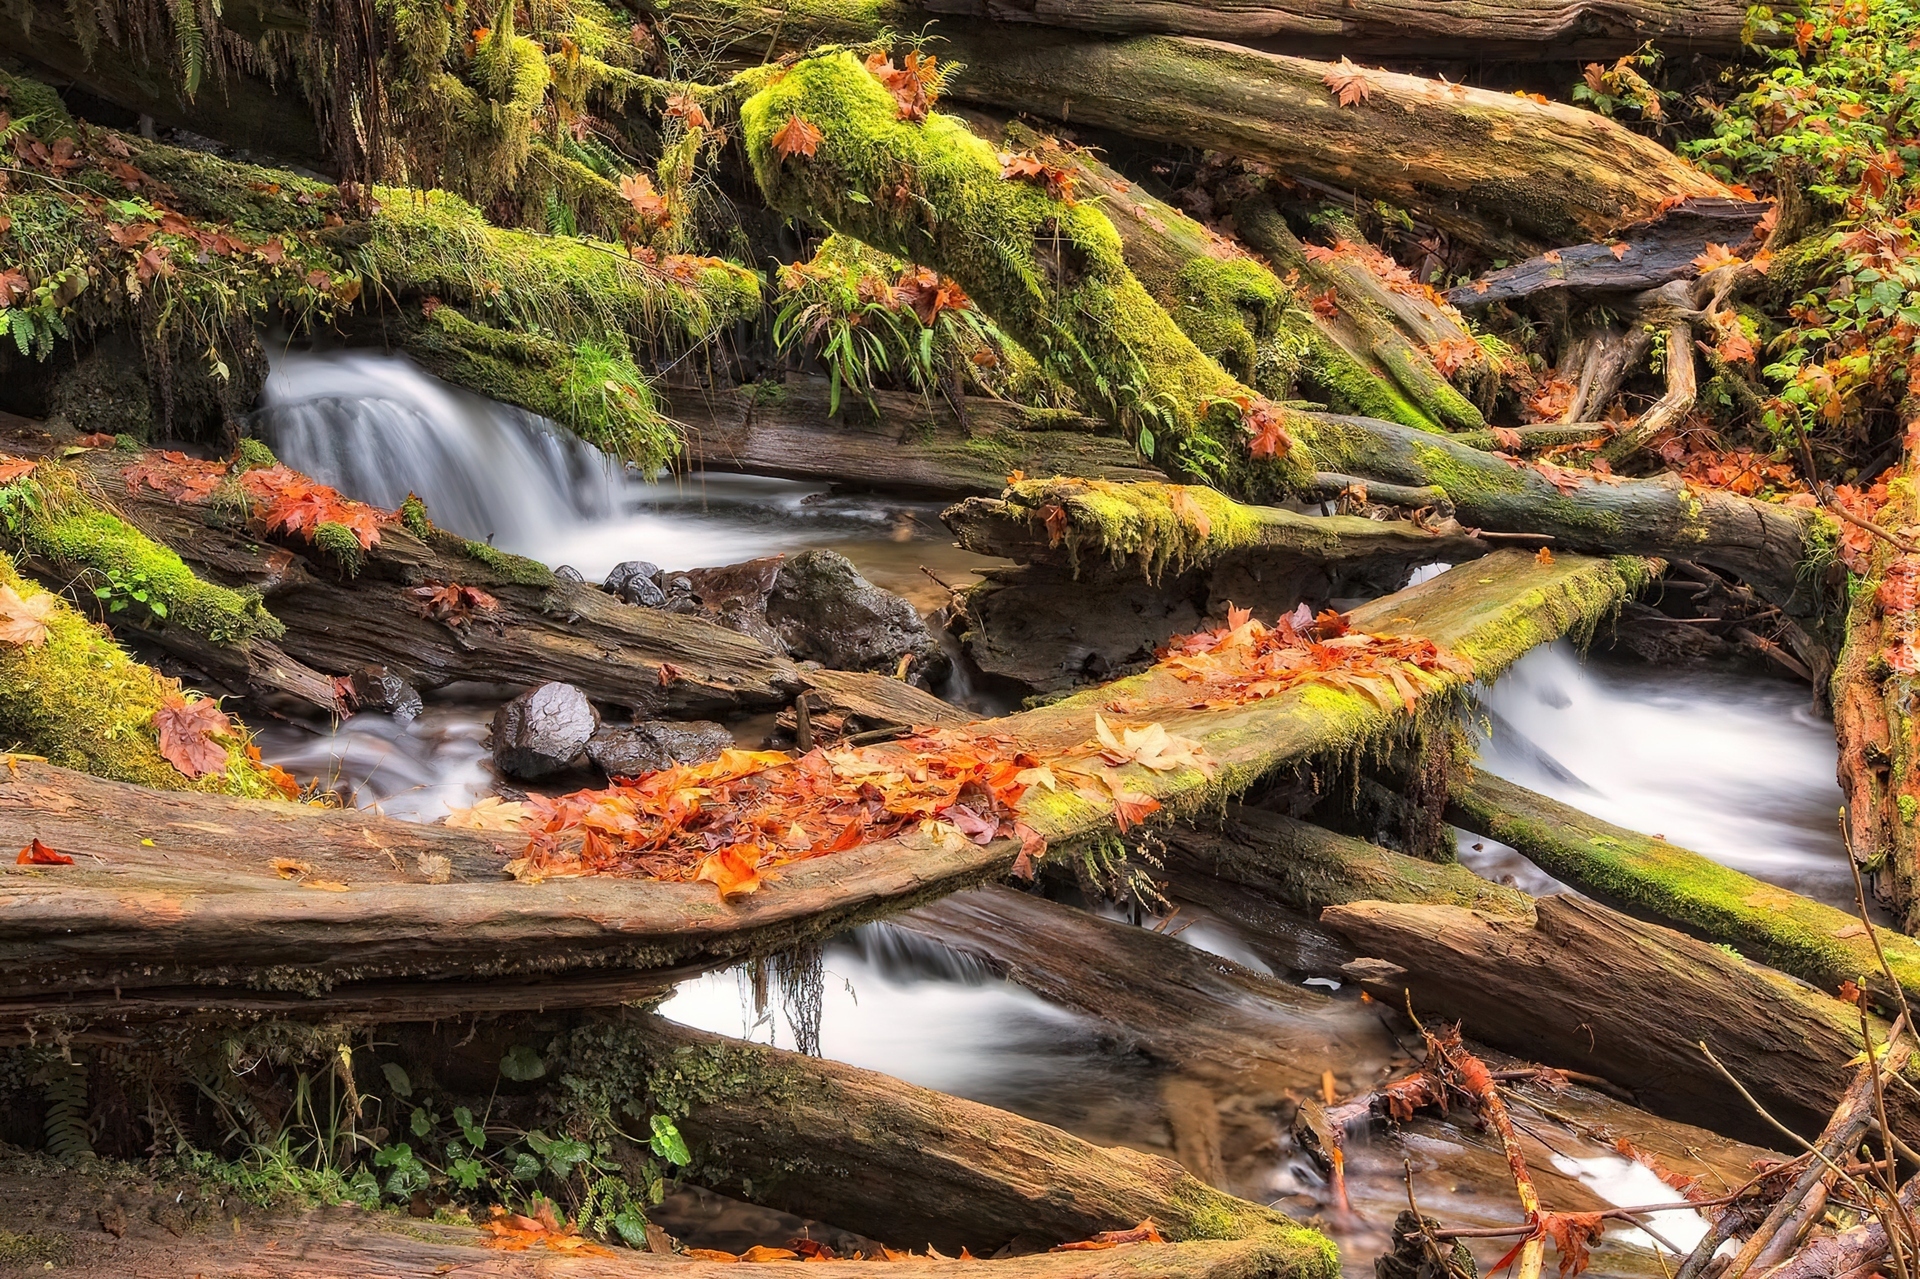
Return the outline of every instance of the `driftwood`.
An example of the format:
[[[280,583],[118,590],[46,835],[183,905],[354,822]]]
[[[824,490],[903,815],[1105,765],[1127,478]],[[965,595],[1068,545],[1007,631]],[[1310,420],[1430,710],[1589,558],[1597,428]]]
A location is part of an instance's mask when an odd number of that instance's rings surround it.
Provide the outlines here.
[[[0,1174],[0,1190],[12,1206],[8,1253],[39,1269],[43,1261],[84,1279],[176,1279],[184,1274],[231,1279],[408,1279],[447,1273],[490,1279],[530,1279],[562,1273],[582,1279],[722,1279],[740,1274],[736,1264],[623,1250],[560,1253],[536,1243],[530,1251],[500,1251],[479,1229],[342,1206],[294,1211],[261,1211],[209,1196],[197,1185],[60,1167],[25,1157]],[[1262,1237],[1042,1254],[994,1261],[945,1259],[915,1261],[915,1274],[996,1279],[1328,1279],[1336,1272],[1328,1254]],[[811,1262],[818,1279],[860,1279],[875,1262]]]
[[[1739,1074],[1742,1084],[1775,1118],[1801,1131],[1819,1130],[1850,1083],[1862,1043],[1858,1010],[1839,999],[1680,933],[1638,921],[1585,899],[1552,895],[1538,900],[1534,924],[1443,906],[1360,903],[1331,907],[1321,917],[1365,954],[1390,961],[1405,972],[1373,977],[1368,987],[1397,1005],[1410,990],[1416,1008],[1462,1020],[1469,1035],[1554,1065],[1594,1073],[1631,1089],[1648,1109],[1738,1136],[1764,1141],[1772,1131],[1699,1050],[1703,1040]],[[1920,1110],[1903,1089],[1887,1097],[1897,1130],[1912,1132]],[[1886,1026],[1878,1024],[1874,1041],[1885,1042]]]
[[[1018,840],[983,845],[921,831],[790,865],[758,892],[724,905],[709,885],[596,878],[554,880],[531,886],[501,881],[500,868],[522,843],[297,806],[155,793],[21,761],[0,779],[0,847],[20,847],[36,836],[77,859],[74,867],[5,867],[0,882],[0,994],[11,996],[205,985],[320,991],[345,982],[624,967],[641,972],[772,949],[1006,873],[1021,850]],[[1236,789],[1290,761],[1347,748],[1392,729],[1401,718],[1362,693],[1308,685],[1236,708],[1191,711],[1192,689],[1171,672],[1157,669],[1034,711],[982,723],[980,727],[1071,763],[1094,756],[1094,716],[1118,697],[1203,747],[1220,770],[1213,779],[1190,767],[1159,774],[1132,763],[1119,770],[1126,786],[1174,808]],[[1487,679],[1537,644],[1598,620],[1630,588],[1616,563],[1560,557],[1551,564],[1508,551],[1356,610],[1352,622],[1361,631],[1425,635],[1471,663]],[[1111,832],[1116,821],[1112,805],[1061,792],[1027,805],[1024,821],[1055,843]],[[275,873],[276,856],[310,863],[313,879],[348,884],[347,892],[317,891]],[[420,851],[446,856],[448,883],[435,883],[417,859]],[[1444,697],[1457,683],[1443,680],[1426,697]]]
[[[718,390],[665,387],[667,413],[687,428],[686,460],[701,469],[825,481],[844,487],[948,498],[998,492],[1015,470],[1034,476],[1068,475],[1117,480],[1155,480],[1162,476],[1122,440],[1093,432],[1101,424],[1072,413],[1027,409],[1015,404],[976,397],[965,397],[957,414],[947,399],[876,390],[872,395],[878,418],[859,397],[848,395],[837,418],[830,418],[825,383],[792,377],[785,382]]]
[[[1408,57],[1427,59],[1463,54],[1485,58],[1598,57],[1631,52],[1643,40],[1658,40],[1663,48],[1691,48],[1729,52],[1739,48],[1745,14],[1739,5],[1722,0],[1701,4],[1654,0],[1625,3],[1587,3],[1580,0],[1526,0],[1438,5],[1412,0],[1255,0],[1226,5],[1170,0],[919,0],[928,12],[1112,34],[1169,34],[1205,37],[1283,52],[1325,51],[1373,58]]]
[[[1620,229],[1608,242],[1573,245],[1481,276],[1477,281],[1451,289],[1446,300],[1464,310],[1529,299],[1555,291],[1589,294],[1638,292],[1700,273],[1695,261],[1712,242],[1738,249],[1750,239],[1769,205],[1725,196],[1693,199],[1649,223]]]
[[[1206,1237],[1265,1238],[1286,1273],[1317,1274],[1332,1261],[1326,1243],[1280,1214],[1211,1189],[1169,1160],[1120,1148],[1100,1148],[1055,1128],[861,1069],[699,1032],[655,1018],[634,1042],[657,1076],[673,1080],[691,1106],[679,1125],[694,1149],[693,1177],[724,1191],[750,1186],[754,1201],[904,1245],[932,1245],[951,1254],[964,1245],[982,1257],[1016,1240],[1027,1246],[1071,1241],[1152,1219],[1170,1239]]]
[[[1455,770],[1449,785],[1448,821],[1513,847],[1558,880],[1630,913],[1721,943],[1830,991],[1849,981],[1881,989],[1882,1002],[1897,1012],[1897,999],[1884,989],[1881,954],[1908,1000],[1920,1005],[1920,941],[1889,929],[1875,928],[1872,937],[1859,917],[1762,882],[1667,841],[1617,827],[1483,771]]]

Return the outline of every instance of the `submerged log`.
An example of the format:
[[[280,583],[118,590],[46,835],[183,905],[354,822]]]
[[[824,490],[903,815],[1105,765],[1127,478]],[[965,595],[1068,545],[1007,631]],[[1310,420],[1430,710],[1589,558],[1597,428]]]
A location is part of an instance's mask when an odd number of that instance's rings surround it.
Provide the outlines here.
[[[1734,945],[1743,953],[1832,992],[1849,980],[1880,989],[1882,1005],[1897,1013],[1899,996],[1885,990],[1879,955],[1883,955],[1907,1000],[1920,1004],[1920,941],[1889,929],[1875,928],[1873,937],[1859,917],[1765,883],[1671,843],[1614,826],[1486,772],[1455,769],[1450,781],[1447,820],[1513,847],[1558,880],[1621,909],[1716,942]]]
[[[261,1210],[208,1194],[201,1184],[145,1179],[136,1184],[109,1172],[67,1168],[27,1156],[0,1172],[0,1190],[14,1207],[8,1237],[10,1252],[37,1267],[57,1257],[60,1273],[91,1279],[172,1279],[189,1274],[235,1279],[404,1279],[451,1273],[497,1279],[540,1279],[560,1272],[583,1279],[728,1279],[739,1274],[738,1263],[622,1249],[500,1250],[497,1239],[476,1228],[346,1207]],[[916,1257],[915,1273],[951,1279],[1330,1279],[1337,1274],[1330,1246],[1300,1242],[1318,1237],[1296,1227],[1288,1236],[1133,1245],[990,1260]],[[811,1261],[808,1272],[820,1279],[862,1279],[876,1263],[856,1260]]]
[[[1021,853],[1020,840],[971,841],[922,831],[791,864],[752,895],[722,903],[711,885],[584,877],[527,885],[501,881],[501,869],[526,843],[310,808],[166,795],[26,763],[0,778],[0,846],[20,847],[37,835],[78,860],[71,868],[0,867],[0,995],[207,985],[321,990],[347,981],[560,971],[593,966],[651,970],[779,947],[1006,873]],[[1159,667],[1116,684],[976,727],[1072,765],[1096,758],[1094,717],[1118,699],[1206,751],[1215,775],[1188,766],[1160,773],[1131,762],[1114,773],[1128,792],[1177,809],[1232,792],[1290,761],[1353,748],[1403,722],[1365,692],[1309,683],[1242,705],[1194,711],[1192,686]],[[1632,588],[1619,563],[1560,557],[1550,564],[1508,551],[1355,610],[1352,626],[1371,633],[1425,636],[1490,678],[1536,645],[1596,622]],[[1029,791],[1021,819],[1054,843],[1106,835],[1117,827],[1115,804],[1066,791]],[[1458,692],[1458,676],[1425,676],[1418,700],[1431,705]],[[311,865],[282,879],[275,857]],[[348,892],[315,891],[305,881],[348,886]]]
[[[1363,954],[1389,960],[1404,972],[1369,980],[1369,989],[1397,1005],[1409,990],[1416,1008],[1464,1021],[1467,1034],[1557,1066],[1597,1074],[1631,1089],[1653,1111],[1761,1142],[1773,1132],[1700,1050],[1703,1040],[1769,1113],[1800,1132],[1818,1132],[1853,1078],[1853,1059],[1863,1050],[1859,1010],[1838,998],[1683,934],[1632,919],[1597,903],[1564,895],[1538,899],[1535,921],[1501,919],[1450,906],[1358,903],[1328,908],[1322,920],[1349,938]],[[1896,1129],[1911,1132],[1920,1112],[1910,1093],[1893,1089],[1887,1101]],[[1874,1042],[1885,1043],[1887,1027],[1875,1020]]]
[[[1171,1239],[1247,1239],[1265,1244],[1265,1265],[1289,1275],[1331,1275],[1334,1252],[1327,1240],[1278,1213],[1210,1188],[1166,1158],[1092,1145],[1061,1130],[865,1070],[693,1030],[654,1017],[631,1041],[650,1065],[652,1078],[688,1107],[678,1123],[696,1155],[689,1175],[722,1191],[750,1190],[755,1201],[883,1239],[953,1252],[964,1246],[983,1256],[1011,1243],[1053,1245],[1151,1220]]]
[[[1095,431],[1104,425],[1069,411],[1031,409],[1007,402],[967,396],[957,413],[948,399],[885,391],[871,393],[877,416],[857,397],[849,397],[837,419],[830,416],[825,383],[791,378],[781,383],[758,383],[722,390],[663,388],[666,412],[686,428],[685,460],[694,468],[830,482],[843,487],[945,498],[997,493],[1015,471],[1037,476],[1064,475],[1131,481],[1162,478],[1128,443]]]

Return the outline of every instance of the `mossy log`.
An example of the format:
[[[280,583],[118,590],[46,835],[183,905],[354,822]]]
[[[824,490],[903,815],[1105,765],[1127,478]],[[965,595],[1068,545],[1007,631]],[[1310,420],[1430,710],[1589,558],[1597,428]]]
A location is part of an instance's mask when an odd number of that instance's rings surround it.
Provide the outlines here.
[[[279,645],[298,662],[332,675],[383,664],[423,690],[462,680],[528,685],[558,680],[575,684],[597,702],[634,708],[648,717],[686,717],[785,706],[807,681],[797,665],[754,640],[700,618],[627,605],[592,586],[558,580],[542,565],[429,527],[417,533],[402,523],[387,524],[356,564],[342,563],[325,549],[299,540],[265,541],[247,521],[224,519],[211,507],[174,501],[145,487],[130,494],[120,476],[126,457],[97,451],[73,460],[102,491],[121,490],[118,503],[131,519],[212,581],[256,589],[288,631]],[[481,587],[498,606],[460,627],[430,619],[412,592],[425,584]],[[246,679],[246,669],[222,663],[221,654],[181,645],[182,656],[216,665],[215,677]],[[676,669],[662,681],[662,662]],[[164,628],[155,642],[169,643]]]
[[[829,392],[823,381],[790,377],[785,381],[724,389],[658,388],[666,413],[685,428],[685,457],[692,468],[830,482],[845,487],[945,498],[997,493],[1011,474],[1084,476],[1117,480],[1158,480],[1162,474],[1142,460],[1132,445],[1096,430],[1105,424],[1065,411],[1031,409],[1009,402],[967,396],[957,413],[949,399],[885,391],[872,391],[874,413],[861,400],[849,397],[836,418],[829,415]]]
[[[1898,1012],[1899,999],[1887,990],[1875,941],[1859,917],[1762,882],[1667,841],[1617,827],[1483,771],[1453,770],[1446,818],[1453,823],[1513,847],[1563,883],[1626,911],[1723,944],[1832,992],[1849,980],[1878,990],[1882,1007]],[[1920,941],[1889,929],[1876,928],[1878,946],[1907,1000],[1920,1005]]]
[[[438,1274],[472,1274],[494,1279],[542,1279],[560,1272],[581,1279],[733,1279],[739,1263],[619,1249],[502,1251],[479,1227],[345,1207],[257,1209],[209,1191],[204,1183],[131,1175],[124,1164],[65,1166],[23,1155],[0,1170],[0,1191],[12,1206],[5,1253],[38,1271],[47,1263],[78,1279],[173,1279],[186,1274],[236,1279],[409,1279]],[[940,1279],[1334,1279],[1331,1245],[1294,1241],[1318,1237],[1297,1228],[1287,1235],[1069,1251],[1000,1259],[915,1258],[913,1271]],[[842,1260],[810,1262],[813,1279],[863,1279],[878,1262]],[[110,1234],[99,1223],[110,1218],[118,1228]]]
[[[1340,411],[1433,430],[1484,426],[1481,416],[1434,368],[1429,357],[1396,329],[1376,298],[1363,292],[1370,277],[1361,265],[1342,273],[1341,310],[1328,317],[1244,248],[1127,181],[1088,152],[1070,149],[1016,121],[1005,129],[1001,141],[1007,151],[1027,151],[1076,175],[1078,198],[1097,200],[1119,235],[1128,267],[1194,343],[1243,383],[1275,398],[1292,398],[1296,388]],[[1307,262],[1296,241],[1290,258],[1275,252],[1279,237],[1293,241],[1282,222],[1267,244],[1248,235],[1248,211],[1236,205],[1235,228],[1279,270],[1302,269],[1307,280],[1320,282],[1320,268]]]
[[[1585,2],[1581,0],[1492,0],[1436,6],[1416,0],[1261,0],[1226,5],[1177,0],[919,0],[928,12],[1109,34],[1161,34],[1195,36],[1292,53],[1312,51],[1376,58],[1411,57],[1424,60],[1461,55],[1496,60],[1531,57],[1574,58],[1620,56],[1653,39],[1666,49],[1683,48],[1732,53],[1741,47],[1746,10],[1731,0],[1639,0],[1626,4]]]
[[[50,760],[56,765],[165,791],[193,790],[243,796],[284,798],[263,767],[248,755],[248,732],[237,723],[215,742],[225,750],[225,767],[195,779],[186,775],[161,752],[155,718],[170,696],[180,695],[178,684],[128,656],[102,627],[86,619],[69,604],[20,575],[9,557],[0,551],[0,587],[12,591],[42,618],[46,636],[38,644],[0,643],[0,752]],[[68,802],[56,793],[46,801],[61,806]],[[30,835],[8,849],[24,848]]]
[[[1464,311],[1524,301],[1555,292],[1582,294],[1636,293],[1700,273],[1695,261],[1711,242],[1739,249],[1751,238],[1770,204],[1734,198],[1694,198],[1644,224],[1619,229],[1608,243],[1575,244],[1486,274],[1471,283],[1451,289],[1447,301]]]
[[[1424,289],[1391,287],[1358,245],[1364,243],[1356,230],[1350,243],[1329,253],[1308,254],[1271,200],[1260,196],[1234,201],[1231,212],[1237,234],[1279,271],[1298,274],[1304,293],[1333,303],[1309,308],[1314,321],[1312,357],[1305,369],[1310,388],[1321,393],[1335,410],[1429,429],[1476,430],[1486,426],[1482,413],[1433,363],[1437,354],[1456,361],[1463,384],[1481,384],[1495,377],[1489,358],[1456,313],[1434,301]],[[1367,403],[1384,395],[1393,403],[1413,406],[1415,413],[1383,411]]]
[[[709,885],[596,878],[551,880],[536,887],[502,881],[501,867],[525,842],[389,822],[374,816],[163,795],[24,762],[18,775],[0,775],[0,848],[40,836],[80,860],[49,874],[8,866],[0,880],[0,996],[218,985],[243,999],[247,988],[324,990],[347,982],[614,968],[648,972],[791,944],[1009,872],[1021,850],[1018,839],[982,845],[919,831],[794,864],[752,895],[723,904]],[[1092,758],[1095,715],[1117,697],[1204,749],[1218,769],[1212,778],[1189,766],[1161,774],[1130,763],[1117,772],[1126,786],[1177,811],[1217,801],[1290,761],[1348,752],[1399,727],[1405,719],[1359,691],[1309,684],[1244,706],[1194,711],[1190,684],[1158,668],[1093,692],[978,726],[1068,762]],[[1352,625],[1367,632],[1424,636],[1471,663],[1478,678],[1491,678],[1536,645],[1596,625],[1633,587],[1638,565],[1502,553],[1354,611]],[[1055,845],[1110,835],[1117,825],[1112,803],[1062,792],[1030,791],[1021,818]],[[273,870],[276,855],[309,863],[317,880],[348,884],[348,892],[314,891]],[[417,851],[446,857],[449,882],[436,884],[418,862]],[[1459,693],[1460,681],[1447,677],[1424,690],[1428,707]],[[47,806],[48,788],[69,793],[72,805]]]
[[[1367,99],[1344,109],[1324,82],[1335,65],[1192,38],[1151,36],[1099,41],[1065,32],[951,20],[939,24],[943,55],[966,65],[949,92],[970,103],[1159,142],[1222,151],[1404,207],[1467,243],[1577,243],[1651,216],[1670,199],[1730,195],[1728,188],[1655,143],[1591,111],[1402,74],[1363,69]],[[673,21],[704,38],[738,44],[743,55],[763,59],[770,40],[797,49],[814,39],[868,42],[885,30],[917,30],[925,19],[914,7],[880,0],[845,6],[820,1],[702,0],[672,6]]]
[[[902,1245],[933,1246],[950,1254],[963,1246],[984,1256],[1010,1243],[1052,1245],[1151,1220],[1171,1239],[1262,1239],[1283,1274],[1329,1278],[1336,1270],[1332,1244],[1281,1214],[1213,1189],[1164,1157],[1093,1145],[1058,1129],[865,1070],[701,1032],[656,1019],[631,1041],[647,1056],[655,1105],[663,1095],[687,1110],[678,1123],[695,1153],[690,1176],[725,1192],[750,1188],[755,1201]]]
[[[1002,887],[983,887],[901,914],[890,924],[968,956],[1053,1004],[1092,1019],[1097,1033],[1150,1060],[1160,1072],[1159,1097],[1180,1163],[1213,1185],[1261,1196],[1271,1185],[1274,1134],[1296,1126],[1316,1108],[1300,1099],[1321,1093],[1328,1073],[1343,1096],[1368,1091],[1401,1054],[1401,1044],[1374,1007],[1267,976],[1177,938],[1181,914],[1154,928],[1136,926]],[[1763,1153],[1647,1114],[1589,1089],[1575,1088],[1549,1097],[1551,1110],[1577,1115],[1588,1131],[1558,1131],[1551,1141],[1558,1152],[1588,1158],[1612,1153],[1611,1139],[1624,1138],[1686,1175],[1746,1176],[1747,1161]],[[1494,1188],[1507,1180],[1507,1164],[1498,1151],[1462,1135],[1450,1122],[1422,1116],[1401,1131],[1349,1151],[1349,1189],[1358,1213],[1384,1222],[1404,1203],[1403,1156],[1446,1147],[1441,1163],[1455,1183]],[[1546,1200],[1562,1212],[1604,1207],[1578,1178],[1555,1169],[1545,1145],[1527,1151]],[[1496,1198],[1453,1201],[1447,1219],[1455,1226],[1508,1224],[1510,1210]],[[1524,1107],[1542,1095],[1522,1087],[1512,1095]],[[1588,1149],[1598,1128],[1611,1135]]]
[[[1370,977],[1367,989],[1397,1007],[1410,990],[1414,1007],[1424,1014],[1464,1019],[1466,1034],[1550,1064],[1595,1074],[1633,1090],[1640,1103],[1657,1113],[1762,1142],[1773,1132],[1700,1050],[1703,1040],[1770,1114],[1801,1132],[1819,1132],[1853,1076],[1853,1061],[1862,1048],[1860,1013],[1853,1005],[1727,951],[1581,898],[1561,895],[1537,899],[1534,921],[1495,917],[1451,906],[1361,902],[1327,908],[1321,918],[1365,954],[1390,961],[1405,972]],[[1897,1131],[1913,1133],[1920,1111],[1911,1094],[1892,1089],[1887,1102]],[[1887,1026],[1873,1018],[1874,1043],[1886,1042]]]
[[[1175,827],[1166,833],[1166,861],[1177,893],[1182,874],[1190,870],[1235,883],[1316,919],[1325,907],[1363,901],[1452,905],[1496,915],[1530,919],[1534,907],[1528,895],[1482,878],[1458,863],[1440,864],[1415,858],[1278,813],[1234,805],[1220,822]]]

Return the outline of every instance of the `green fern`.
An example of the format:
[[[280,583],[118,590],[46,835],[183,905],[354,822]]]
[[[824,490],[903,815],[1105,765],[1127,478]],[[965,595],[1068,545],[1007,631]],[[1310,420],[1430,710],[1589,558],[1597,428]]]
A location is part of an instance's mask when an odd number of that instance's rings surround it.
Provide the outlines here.
[[[72,1060],[55,1058],[47,1062],[42,1077],[42,1096],[47,1107],[44,1122],[48,1153],[66,1162],[95,1159],[89,1127],[88,1076],[84,1060],[76,1057]]]
[[[206,61],[206,40],[196,7],[196,0],[170,0],[177,49],[181,65],[184,93],[189,102],[193,101],[201,83]]]

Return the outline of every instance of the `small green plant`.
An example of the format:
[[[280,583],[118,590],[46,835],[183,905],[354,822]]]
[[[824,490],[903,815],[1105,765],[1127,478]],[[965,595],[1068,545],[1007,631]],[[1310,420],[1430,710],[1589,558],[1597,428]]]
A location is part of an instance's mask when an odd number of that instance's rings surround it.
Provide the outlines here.
[[[137,571],[108,568],[103,574],[105,580],[93,588],[93,594],[111,614],[121,613],[134,605],[140,605],[157,618],[166,619],[169,611],[163,593],[143,574]]]

